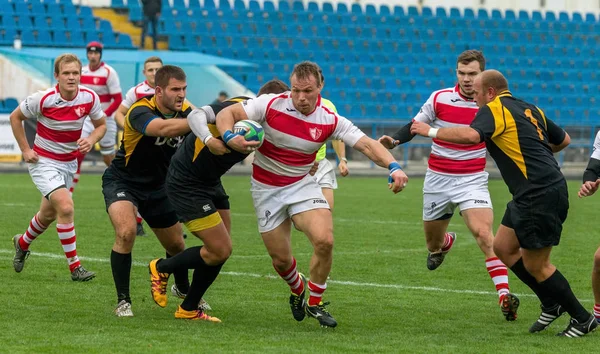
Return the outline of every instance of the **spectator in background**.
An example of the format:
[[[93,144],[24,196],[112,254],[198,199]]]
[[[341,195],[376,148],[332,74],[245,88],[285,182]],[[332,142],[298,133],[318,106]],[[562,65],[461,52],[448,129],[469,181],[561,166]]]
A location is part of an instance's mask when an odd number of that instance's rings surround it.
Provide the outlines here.
[[[224,101],[228,99],[228,93],[224,91],[220,91],[218,96],[212,103],[213,105],[217,105]]]
[[[140,46],[143,50],[148,26],[150,24],[152,25],[152,29],[153,49],[156,50],[157,48],[157,28],[158,20],[161,14],[162,0],[142,0],[143,10],[143,21],[141,37],[141,44]]]

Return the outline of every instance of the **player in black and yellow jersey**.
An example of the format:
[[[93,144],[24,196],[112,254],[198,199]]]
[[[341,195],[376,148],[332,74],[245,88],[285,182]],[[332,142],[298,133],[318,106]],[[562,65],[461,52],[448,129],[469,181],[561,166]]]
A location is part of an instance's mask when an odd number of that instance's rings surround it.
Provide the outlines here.
[[[198,306],[202,297],[219,273],[223,265],[230,255],[232,250],[230,234],[231,222],[229,198],[222,185],[221,178],[232,166],[246,158],[247,154],[228,150],[214,124],[216,115],[227,106],[245,101],[248,97],[237,97],[217,104],[212,104],[193,111],[188,118],[193,132],[187,136],[183,144],[173,157],[168,171],[166,187],[168,196],[181,220],[192,234],[201,239],[204,245],[189,248],[176,256],[166,259],[154,259],[149,265],[152,283],[166,283],[169,274],[177,271],[194,269],[191,286],[184,300],[175,313],[175,318],[221,322],[205,314]],[[268,82],[260,89],[259,94],[280,93],[290,90],[286,84],[278,80]],[[166,301],[166,288],[152,286],[151,291],[155,301]],[[255,146],[259,142],[246,142],[248,148]]]
[[[137,101],[129,110],[126,116],[123,138],[117,155],[102,177],[104,197],[108,214],[115,230],[116,236],[111,255],[111,265],[118,298],[118,304],[115,312],[117,316],[133,316],[129,289],[131,263],[131,254],[136,234],[136,212],[138,211],[151,227],[168,254],[174,255],[184,250],[183,231],[173,207],[167,197],[164,185],[170,159],[190,129],[186,118],[191,110],[185,99],[187,85],[186,76],[181,68],[167,65],[158,70],[155,77],[156,91],[154,96],[148,96]],[[176,284],[182,283],[184,288],[188,286],[187,272],[175,274]]]
[[[568,134],[545,116],[544,112],[536,106],[513,97],[508,88],[508,82],[502,74],[495,70],[487,70],[478,75],[474,82],[474,98],[480,108],[470,127],[433,129],[422,123],[414,122],[410,132],[450,142],[474,144],[485,141],[486,145],[513,197],[508,205],[494,241],[494,250],[499,258],[527,285],[534,291],[540,300],[542,312],[539,318],[528,330],[532,333],[542,331],[564,312],[571,314],[571,321],[567,328],[557,335],[571,337],[580,337],[594,330],[598,325],[592,315],[582,306],[573,293],[567,280],[550,261],[551,248],[559,244],[563,223],[566,219],[569,206],[567,184],[553,153],[565,148],[571,142]],[[513,294],[514,300],[509,306],[518,306],[518,300]]]

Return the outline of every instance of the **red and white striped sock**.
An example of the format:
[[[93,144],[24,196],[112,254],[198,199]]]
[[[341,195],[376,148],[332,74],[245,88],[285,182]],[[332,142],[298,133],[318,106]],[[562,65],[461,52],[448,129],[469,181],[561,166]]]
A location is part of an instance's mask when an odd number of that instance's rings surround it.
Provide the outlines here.
[[[451,237],[449,233],[445,233],[444,243],[442,247],[442,252],[448,252],[453,245],[454,241],[454,238]]]
[[[296,261],[293,257],[292,267],[284,272],[280,272],[275,268],[278,273],[283,280],[285,280],[290,287],[293,294],[300,295],[303,290],[303,285],[296,266]]]
[[[31,220],[28,228],[24,234],[19,238],[19,244],[22,250],[28,250],[31,243],[49,227],[42,224],[39,219],[39,211]]]
[[[138,212],[137,211],[136,218],[136,222],[137,224],[141,224],[143,220],[143,219],[140,213]]]
[[[600,303],[598,303],[594,305],[593,312],[594,316],[596,319],[596,321],[600,323]]]
[[[323,294],[326,289],[327,285],[325,284],[318,284],[314,283],[311,281],[308,282],[308,286],[310,293],[310,298],[309,296],[308,306],[315,306],[319,304],[322,300],[322,298]]]
[[[69,190],[72,196],[73,193],[75,188],[79,181],[80,177],[81,169],[81,165],[86,155],[79,153],[77,155],[77,162],[78,164],[76,173],[74,175],[72,183],[70,188],[69,189]]]
[[[495,286],[499,296],[500,302],[505,295],[509,293],[508,275],[508,271],[506,266],[497,257],[493,257],[486,260],[486,266],[489,274]]]
[[[80,266],[80,262],[76,250],[76,234],[74,228],[74,223],[70,223],[66,224],[57,224],[57,229],[58,235],[62,245],[64,252],[69,264],[69,268],[71,272],[79,266]]]

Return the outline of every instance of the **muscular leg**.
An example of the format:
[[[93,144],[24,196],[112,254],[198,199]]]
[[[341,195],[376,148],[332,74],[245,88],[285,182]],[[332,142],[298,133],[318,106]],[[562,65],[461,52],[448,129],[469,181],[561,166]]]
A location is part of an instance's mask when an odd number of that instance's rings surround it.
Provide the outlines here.
[[[108,209],[109,216],[113,225],[115,232],[115,240],[111,254],[111,265],[113,277],[117,292],[118,302],[124,300],[130,303],[131,301],[129,288],[131,267],[132,262],[131,253],[134,243],[136,235],[136,225],[135,216],[137,212],[137,208],[129,201],[118,201],[111,204]]]
[[[427,248],[431,253],[440,252],[444,244],[445,236],[448,226],[450,222],[450,218],[442,220],[437,220],[425,221],[423,222],[426,241]]]
[[[334,205],[334,190],[330,188],[322,188],[322,192],[330,207],[330,209],[333,213]]]
[[[501,304],[503,296],[509,293],[508,276],[507,267],[498,259],[493,251],[493,235],[492,230],[493,216],[493,212],[491,208],[473,208],[461,211],[465,223],[475,238],[478,245],[485,256],[486,268],[496,288]]]
[[[594,312],[597,321],[600,323],[600,248],[598,248],[595,254],[594,259],[594,264],[592,274],[592,287],[595,301]]]
[[[567,280],[550,261],[550,254],[553,247],[544,247],[546,248],[531,250],[522,250],[524,264],[529,273],[533,275],[538,283],[539,287],[544,293],[549,295],[569,313],[572,318],[576,319],[579,323],[583,323],[589,320],[590,315],[577,299],[571,289]]]

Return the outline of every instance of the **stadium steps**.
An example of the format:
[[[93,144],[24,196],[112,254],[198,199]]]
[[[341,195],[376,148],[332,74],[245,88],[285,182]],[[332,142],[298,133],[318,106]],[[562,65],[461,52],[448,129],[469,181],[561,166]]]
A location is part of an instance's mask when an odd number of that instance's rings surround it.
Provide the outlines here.
[[[141,28],[135,26],[130,22],[127,14],[120,14],[112,9],[102,8],[94,8],[93,11],[94,16],[107,20],[112,24],[114,30],[120,32],[130,35],[133,43],[136,47],[140,47]],[[157,46],[158,50],[168,50],[168,42],[164,41],[158,41]],[[145,49],[152,50],[152,38],[146,35],[145,45]]]

